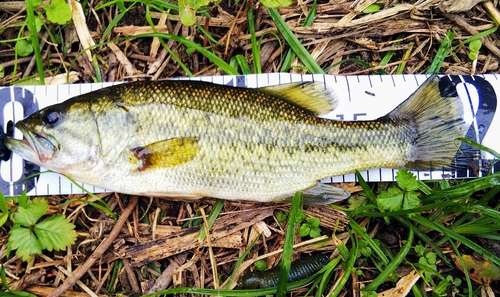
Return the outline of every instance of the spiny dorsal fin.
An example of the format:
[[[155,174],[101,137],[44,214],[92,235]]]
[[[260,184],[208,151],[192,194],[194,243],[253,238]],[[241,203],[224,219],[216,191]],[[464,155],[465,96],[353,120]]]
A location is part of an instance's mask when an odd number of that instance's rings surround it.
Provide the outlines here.
[[[297,83],[291,83],[280,85],[259,88],[259,90],[266,92],[284,99],[294,104],[312,112],[317,115],[324,115],[332,111],[337,107],[338,99],[333,90],[322,82],[301,82]]]

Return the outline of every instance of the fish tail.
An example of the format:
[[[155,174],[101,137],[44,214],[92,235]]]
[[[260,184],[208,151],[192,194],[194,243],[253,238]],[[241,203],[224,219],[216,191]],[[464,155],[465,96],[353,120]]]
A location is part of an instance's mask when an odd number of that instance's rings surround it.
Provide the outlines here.
[[[445,95],[456,93],[449,90],[440,90],[438,76],[434,75],[429,78],[404,102],[391,112],[388,116],[394,120],[400,122],[408,123],[412,130],[415,136],[412,143],[412,148],[407,160],[406,168],[411,169],[446,169],[462,167],[466,165],[466,159],[459,156],[462,154],[456,154],[461,143],[457,139],[465,136],[469,125],[464,120],[464,109],[462,101],[458,95],[454,96]]]

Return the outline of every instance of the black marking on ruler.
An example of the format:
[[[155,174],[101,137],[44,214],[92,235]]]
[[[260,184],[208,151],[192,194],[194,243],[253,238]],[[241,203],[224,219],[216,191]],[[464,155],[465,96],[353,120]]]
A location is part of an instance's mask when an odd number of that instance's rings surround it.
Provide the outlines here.
[[[240,76],[236,76],[230,80],[226,83],[223,84],[227,86],[238,87],[243,87],[243,88],[247,87],[246,79],[245,76],[244,76],[238,75]],[[212,78],[212,84],[213,82],[213,76]]]
[[[418,82],[417,76],[414,75],[413,77],[414,77],[417,87],[421,86],[420,85],[419,80]]]
[[[12,137],[13,135],[13,131],[14,129],[12,121],[9,121],[4,129],[2,125],[0,123],[0,160],[4,161],[8,161],[9,160],[11,155],[11,151],[5,146],[4,141],[7,137]],[[4,122],[3,120],[2,123]]]
[[[13,164],[12,157],[10,160],[2,161],[0,166],[7,166],[10,173],[10,180],[5,180],[0,176],[0,189],[6,196],[15,195],[21,195],[24,188],[28,192],[35,188],[39,176],[25,180],[24,179],[33,174],[40,172],[40,167],[24,160],[21,160],[22,163],[18,164]],[[4,123],[6,112],[17,114],[13,111],[6,111],[6,106],[12,102],[17,102],[23,107],[23,118],[39,110],[38,102],[36,101],[33,93],[21,87],[13,87],[0,89],[0,123]],[[19,180],[12,180],[14,175],[19,176],[17,173],[22,170]],[[15,109],[17,105],[13,105]],[[21,119],[13,119],[17,121]],[[17,183],[13,185],[12,183]]]
[[[476,131],[473,124],[469,128],[465,137],[473,141],[481,143],[490,127],[497,108],[497,97],[492,85],[488,81],[481,77],[477,76],[450,76],[439,81],[439,86],[442,96],[452,97],[458,95],[456,87],[459,83],[467,83],[475,87],[478,94],[479,102],[477,110],[473,116],[474,121],[477,123],[478,131]],[[470,166],[474,172],[469,172],[468,168],[464,166],[459,166],[455,177],[461,177],[476,176],[480,174],[477,170],[482,170],[483,175],[487,173],[491,166],[491,160],[481,160],[481,151],[466,144],[462,143],[460,147],[460,152],[457,153],[456,158],[462,160]],[[469,92],[466,87],[467,94]],[[472,111],[474,111],[471,106]]]
[[[350,86],[347,75],[345,78],[345,79],[347,86],[348,95],[349,99],[349,102],[352,102],[351,94],[350,90]],[[358,81],[359,83],[359,79],[358,77]]]
[[[239,75],[241,76],[236,76],[236,86],[239,87],[247,87],[247,85],[246,78],[247,77]]]

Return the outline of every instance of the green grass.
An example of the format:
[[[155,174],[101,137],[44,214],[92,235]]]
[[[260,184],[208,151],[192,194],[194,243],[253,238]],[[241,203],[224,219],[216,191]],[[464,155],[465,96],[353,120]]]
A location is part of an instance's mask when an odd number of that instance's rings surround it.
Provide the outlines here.
[[[426,72],[426,74],[435,74],[439,73],[443,62],[449,55],[454,53],[458,48],[487,36],[496,32],[499,26],[494,27],[479,33],[471,37],[464,40],[457,45],[452,47],[452,42],[455,37],[455,33],[451,31],[448,31],[443,39],[441,44],[436,54],[433,59],[432,64]]]
[[[268,8],[269,13],[271,16],[279,31],[292,49],[298,57],[306,67],[309,72],[313,74],[322,74],[326,73],[323,70],[316,62],[302,44],[300,40],[296,37],[287,25],[279,13],[277,9],[273,8]]]

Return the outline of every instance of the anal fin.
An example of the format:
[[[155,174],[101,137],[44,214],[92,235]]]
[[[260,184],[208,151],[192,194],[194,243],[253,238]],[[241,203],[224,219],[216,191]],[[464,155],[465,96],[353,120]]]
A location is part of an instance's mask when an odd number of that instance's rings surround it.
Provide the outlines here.
[[[198,141],[200,140],[196,137],[179,137],[152,143],[145,146],[132,149],[133,156],[136,158],[133,162],[137,162],[137,169],[140,171],[156,168],[167,168],[180,165],[191,161],[195,156],[199,150]]]
[[[348,198],[351,194],[347,191],[341,188],[335,187],[328,184],[319,183],[313,187],[303,191],[304,203],[309,204],[324,205],[334,203]]]

